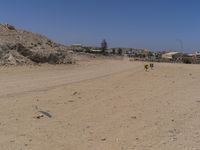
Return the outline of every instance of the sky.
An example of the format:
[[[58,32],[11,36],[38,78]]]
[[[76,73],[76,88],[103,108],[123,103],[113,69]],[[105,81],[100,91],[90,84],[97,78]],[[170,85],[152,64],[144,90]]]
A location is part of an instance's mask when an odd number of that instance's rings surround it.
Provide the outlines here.
[[[107,40],[109,47],[122,47],[145,48],[156,51],[161,50],[172,50],[188,52],[191,51],[196,51],[200,50],[200,8],[199,10],[200,0],[0,0],[0,23],[10,23],[18,28],[23,29],[44,35],[55,41],[66,45],[79,44],[95,46],[99,46],[103,39]]]

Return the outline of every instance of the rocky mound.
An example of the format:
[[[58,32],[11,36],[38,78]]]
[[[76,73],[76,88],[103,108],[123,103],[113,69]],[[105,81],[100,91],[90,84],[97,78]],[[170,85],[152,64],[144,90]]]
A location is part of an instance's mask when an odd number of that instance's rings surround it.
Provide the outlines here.
[[[69,50],[69,48],[65,46],[56,43],[48,39],[47,37],[22,30],[18,30],[13,26],[7,24],[5,25],[0,24],[0,65],[16,65],[33,64],[42,63],[59,64],[63,64],[72,63],[74,62],[72,54]]]

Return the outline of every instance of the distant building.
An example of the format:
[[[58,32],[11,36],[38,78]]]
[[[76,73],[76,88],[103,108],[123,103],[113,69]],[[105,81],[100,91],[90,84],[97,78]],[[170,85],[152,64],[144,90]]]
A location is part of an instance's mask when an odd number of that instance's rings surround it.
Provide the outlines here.
[[[169,60],[173,60],[173,57],[178,54],[182,54],[179,52],[170,52],[162,54],[162,59]]]
[[[82,52],[83,50],[83,45],[81,44],[72,44],[71,47],[72,50],[78,52]]]
[[[102,50],[100,49],[90,49],[89,53],[90,52],[91,53],[98,54],[102,53]]]
[[[193,53],[195,54],[193,55],[196,63],[200,64],[200,52],[195,52],[197,53]]]
[[[145,49],[130,48],[112,48],[112,54],[120,55],[124,56],[135,57],[141,57],[139,56],[144,57],[148,57],[149,53],[149,50]]]

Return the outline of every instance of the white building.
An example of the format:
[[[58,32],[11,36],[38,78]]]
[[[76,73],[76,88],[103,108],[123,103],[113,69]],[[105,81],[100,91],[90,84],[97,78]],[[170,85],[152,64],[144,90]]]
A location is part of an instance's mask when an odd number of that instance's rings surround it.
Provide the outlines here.
[[[75,51],[79,52],[83,51],[83,48],[82,44],[72,44],[71,47],[72,50]]]
[[[196,63],[200,63],[200,52],[196,52],[194,55],[195,57]]]
[[[162,55],[163,60],[164,59],[172,60],[174,55],[179,54],[179,52],[169,52]]]

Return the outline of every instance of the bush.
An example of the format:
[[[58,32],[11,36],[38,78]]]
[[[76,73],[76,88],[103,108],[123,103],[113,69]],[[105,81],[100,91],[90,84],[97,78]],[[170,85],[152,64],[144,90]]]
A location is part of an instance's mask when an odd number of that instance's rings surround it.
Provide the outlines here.
[[[185,57],[182,59],[183,63],[188,64],[192,64],[193,63],[193,59],[189,57]]]

